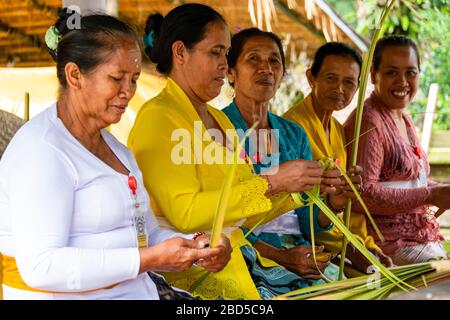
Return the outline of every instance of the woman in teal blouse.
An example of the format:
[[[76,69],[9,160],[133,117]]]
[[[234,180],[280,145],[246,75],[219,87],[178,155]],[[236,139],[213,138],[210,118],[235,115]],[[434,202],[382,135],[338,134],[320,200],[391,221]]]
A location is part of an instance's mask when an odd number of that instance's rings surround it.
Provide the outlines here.
[[[227,57],[229,69],[228,74],[229,81],[234,88],[235,98],[231,104],[223,110],[240,134],[244,133],[256,120],[260,121],[256,130],[256,135],[246,141],[245,148],[248,160],[252,162],[256,174],[267,174],[270,178],[270,170],[287,161],[300,159],[311,160],[312,154],[306,134],[300,126],[286,119],[280,117],[268,111],[268,103],[275,94],[285,70],[284,54],[280,40],[275,34],[252,28],[244,30],[233,36],[231,43],[231,49]],[[311,256],[311,244],[304,236],[310,234],[309,213],[309,207],[303,207],[287,213],[271,221],[253,232],[248,238],[263,256],[273,260],[304,279],[304,286],[317,284],[317,280],[321,279],[323,272],[328,278],[336,279],[336,268],[327,261],[314,263]],[[328,231],[332,226],[327,217],[314,206],[314,232]],[[324,247],[316,247],[316,252],[322,252]],[[257,284],[259,279],[254,279]]]

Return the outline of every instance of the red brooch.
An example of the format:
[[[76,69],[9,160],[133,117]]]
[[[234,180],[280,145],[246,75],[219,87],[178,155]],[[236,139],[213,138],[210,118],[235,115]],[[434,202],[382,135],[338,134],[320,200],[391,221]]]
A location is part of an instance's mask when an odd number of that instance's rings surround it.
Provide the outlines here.
[[[419,147],[417,145],[415,148],[414,146],[414,151],[416,155],[420,158],[421,156],[421,152]]]
[[[136,195],[137,186],[137,182],[134,176],[130,175],[128,179],[128,185],[130,189],[131,190],[133,195]]]

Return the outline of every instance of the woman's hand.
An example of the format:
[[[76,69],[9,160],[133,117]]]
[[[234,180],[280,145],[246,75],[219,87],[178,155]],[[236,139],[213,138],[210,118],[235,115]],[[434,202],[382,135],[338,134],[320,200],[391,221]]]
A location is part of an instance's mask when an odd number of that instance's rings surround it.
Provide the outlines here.
[[[371,249],[370,251],[373,253],[384,266],[389,268],[395,266],[393,262],[392,258],[391,258],[382,252],[375,250]]]
[[[223,264],[224,267],[229,259],[229,254],[228,252],[228,260],[226,250],[227,249],[226,240],[221,239],[221,245],[214,248],[205,248],[205,245],[195,240],[189,240],[177,237],[166,240],[158,244],[148,248],[143,248],[139,249],[140,257],[140,273],[149,271],[164,272],[181,272],[190,268],[192,264],[202,259],[205,260],[211,259],[215,257],[223,257],[218,264]],[[219,267],[215,264],[213,270]]]
[[[346,183],[339,170],[335,168],[336,169],[332,169],[328,170],[323,174],[322,179],[320,191],[325,192],[329,194],[334,194],[345,187]]]
[[[232,250],[231,245],[229,240],[226,236],[222,235],[221,236],[219,243],[215,248],[219,248],[221,250],[217,254],[209,257],[210,258],[205,258],[199,259],[196,263],[197,266],[200,266],[211,272],[218,272],[222,270],[226,266],[230,259]],[[205,247],[209,246],[210,242],[210,234],[203,234],[195,239],[199,245]]]
[[[314,263],[312,251],[312,247],[298,246],[288,249],[279,249],[259,240],[254,243],[255,249],[264,257],[273,260],[290,271],[306,279],[320,279],[321,275],[318,269],[323,273],[325,269],[329,264],[330,256],[325,255],[325,260],[322,253],[325,247],[321,246],[316,246],[316,254],[320,256],[317,261],[317,265]]]
[[[337,187],[336,193],[330,195],[330,199],[329,197],[330,203],[334,209],[339,210],[344,208],[346,204],[348,198],[355,199],[357,198],[353,191],[351,187],[347,182],[344,177],[341,176],[342,184]],[[362,175],[363,169],[359,166],[352,166],[348,171],[348,175],[351,181],[359,193],[362,187]]]
[[[306,279],[319,279],[322,277],[320,272],[324,273],[325,268],[329,265],[330,262],[328,258],[324,261],[317,260],[317,267],[314,261],[311,247],[301,246],[296,246],[296,247],[288,249],[281,250],[280,254],[282,255],[279,263],[287,269]],[[316,254],[322,253],[324,250],[324,246],[316,246],[315,248]]]
[[[346,257],[351,261],[353,267],[359,271],[367,274],[370,271],[369,268],[372,264],[364,255],[351,244],[348,244]],[[389,267],[393,267],[394,265],[392,260],[390,257],[379,251],[374,249],[368,249],[384,266]]]
[[[312,189],[316,185],[320,185],[322,181],[322,177],[323,171],[319,162],[299,159],[284,162],[279,166],[267,171],[264,175],[270,181],[272,188],[270,193],[273,194],[280,192],[301,192]]]
[[[450,185],[446,184],[442,185],[438,185],[430,188],[430,197],[429,202],[439,208],[441,212],[450,209]]]

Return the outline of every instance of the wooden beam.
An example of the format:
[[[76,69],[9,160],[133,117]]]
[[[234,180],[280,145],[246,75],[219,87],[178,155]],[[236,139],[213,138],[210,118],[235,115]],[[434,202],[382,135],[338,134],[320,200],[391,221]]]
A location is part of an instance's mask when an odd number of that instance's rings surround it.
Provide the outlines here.
[[[34,53],[37,53],[41,51],[40,48],[27,46],[21,46],[17,47],[9,47],[4,50],[8,53],[13,54]]]
[[[0,38],[0,47],[7,46],[22,45],[23,43],[24,42],[20,39],[1,38]]]
[[[44,36],[47,30],[48,30],[48,26],[43,26],[45,27],[34,27],[26,30],[27,35],[31,35],[32,36],[36,35],[37,37],[44,38]]]
[[[39,13],[37,10],[28,8],[24,8],[26,9],[14,10],[5,10],[1,12],[0,13],[0,18],[7,18],[26,17],[34,15],[35,13]]]
[[[53,19],[57,20],[56,19],[58,16],[58,8],[57,8],[41,3],[37,0],[26,0],[32,7],[42,12]]]
[[[22,29],[27,28],[43,27],[47,28],[54,24],[55,20],[45,19],[37,19],[36,21],[32,20],[26,20],[11,22],[8,23],[8,26],[12,28]]]
[[[316,29],[315,27],[312,23],[308,21],[298,13],[293,10],[292,10],[284,3],[278,0],[273,0],[275,7],[281,12],[291,19],[305,28],[313,34],[325,42],[325,38],[322,32]]]
[[[53,61],[49,60],[50,61],[19,61],[14,64],[14,67],[46,67],[51,66],[56,64]],[[4,67],[8,66],[9,61],[5,60],[2,60],[0,57],[0,66]]]
[[[3,31],[8,33],[9,34],[24,40],[25,41],[31,45],[39,48],[44,49],[45,47],[41,40],[37,37],[24,33],[22,30],[15,28],[12,27],[0,20],[0,31]]]

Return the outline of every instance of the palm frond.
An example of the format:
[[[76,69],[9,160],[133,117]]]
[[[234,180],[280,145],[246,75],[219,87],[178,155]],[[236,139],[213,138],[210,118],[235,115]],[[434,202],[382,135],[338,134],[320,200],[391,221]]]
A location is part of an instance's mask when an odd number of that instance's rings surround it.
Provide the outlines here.
[[[213,247],[217,246],[223,229],[223,225],[228,203],[230,198],[232,185],[235,172],[238,161],[238,158],[242,149],[243,145],[248,137],[254,130],[260,121],[256,121],[248,131],[247,131],[242,139],[239,143],[233,155],[234,159],[233,163],[229,164],[229,167],[225,175],[222,185],[216,209],[215,216],[212,229],[212,233],[211,237],[210,246]]]
[[[352,166],[356,165],[357,160],[359,140],[365,94],[370,70],[370,66],[375,48],[377,42],[380,36],[381,29],[395,2],[395,0],[387,0],[384,6],[371,41],[369,52],[364,52],[360,80],[360,85],[356,110],[354,134],[355,139],[353,143],[351,162]],[[340,266],[339,273],[339,279],[342,279],[345,262],[346,251],[348,240],[344,237],[342,245]],[[349,227],[350,220],[352,201],[349,199],[346,206],[344,217],[345,225]]]
[[[381,274],[372,274],[321,285],[308,287],[279,296],[274,299],[290,299],[301,300],[305,299],[324,300],[370,300],[388,298],[401,294],[401,290],[397,285]],[[409,265],[391,268],[390,270],[396,277],[409,286],[419,288],[446,279],[450,278],[450,263],[447,259],[443,261],[436,261]]]

